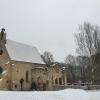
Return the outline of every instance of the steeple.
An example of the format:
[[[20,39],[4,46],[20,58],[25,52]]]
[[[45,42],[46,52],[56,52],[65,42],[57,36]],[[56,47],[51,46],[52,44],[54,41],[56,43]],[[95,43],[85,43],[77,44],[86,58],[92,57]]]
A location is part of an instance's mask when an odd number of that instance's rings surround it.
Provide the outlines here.
[[[5,30],[6,29],[2,28],[0,34],[0,44],[6,44],[6,35]]]

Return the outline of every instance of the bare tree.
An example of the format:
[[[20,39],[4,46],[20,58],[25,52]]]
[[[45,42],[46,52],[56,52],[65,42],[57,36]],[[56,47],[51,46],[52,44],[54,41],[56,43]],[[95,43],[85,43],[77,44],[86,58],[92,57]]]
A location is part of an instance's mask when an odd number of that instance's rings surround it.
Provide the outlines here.
[[[78,34],[75,34],[76,44],[77,42],[77,47],[76,52],[81,56],[85,56],[89,59],[89,63],[91,67],[91,71],[92,75],[91,74],[92,78],[92,82],[94,79],[94,75],[93,74],[95,67],[94,65],[95,61],[95,56],[92,56],[97,54],[100,53],[100,34],[99,27],[95,25],[91,25],[90,23],[86,22],[85,21],[83,25],[79,25],[79,27]]]
[[[43,55],[42,56],[42,57],[44,61],[47,65],[51,65],[54,61],[54,59],[53,54],[49,53],[51,52],[45,51]]]
[[[76,60],[77,64],[78,67],[79,65],[80,77],[82,82],[84,82],[88,80],[87,71],[88,70],[86,70],[89,65],[89,60],[88,62],[89,59],[85,56],[77,56]]]
[[[69,65],[75,66],[76,62],[76,60],[75,56],[74,56],[70,54],[69,55],[65,57],[65,63],[67,64],[71,64]]]
[[[75,82],[75,72],[76,60],[75,56],[74,56],[70,54],[69,55],[65,57],[65,62],[68,66],[69,64],[69,68],[72,78],[72,82]]]
[[[99,27],[95,25],[91,25],[90,23],[84,22],[84,24],[83,25],[79,25],[79,29],[78,34],[75,34],[75,36],[76,42],[78,47],[76,51],[78,51],[76,52],[82,56],[86,56],[91,57],[91,56],[96,54],[99,53],[100,45],[100,34]]]

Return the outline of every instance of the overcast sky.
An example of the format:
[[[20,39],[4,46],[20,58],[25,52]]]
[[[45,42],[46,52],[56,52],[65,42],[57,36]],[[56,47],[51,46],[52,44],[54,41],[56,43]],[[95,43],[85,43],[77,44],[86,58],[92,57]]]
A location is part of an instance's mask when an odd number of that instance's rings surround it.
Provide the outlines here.
[[[0,0],[0,25],[1,29],[3,26],[6,30],[7,34],[7,38],[13,40],[31,45],[36,46],[41,54],[42,53],[46,50],[46,51],[50,51],[54,56],[57,61],[64,61],[65,56],[69,54],[74,54],[75,56],[75,50],[76,46],[74,40],[74,35],[73,37],[74,32],[77,32],[78,26],[78,24],[82,24],[84,21],[88,21],[92,23],[93,24],[98,24],[100,27],[100,0]]]

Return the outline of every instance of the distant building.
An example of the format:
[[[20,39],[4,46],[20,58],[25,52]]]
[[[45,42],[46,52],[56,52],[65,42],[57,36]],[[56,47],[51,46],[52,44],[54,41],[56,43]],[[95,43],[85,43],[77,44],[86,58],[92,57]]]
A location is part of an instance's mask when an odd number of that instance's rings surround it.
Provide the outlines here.
[[[5,29],[2,29],[1,33],[0,34],[0,89],[3,90],[13,90],[17,91],[24,90],[54,90],[54,86],[65,85],[67,84],[67,78],[64,70],[58,66],[56,65],[49,67],[47,67],[40,55],[36,47],[33,47],[25,44],[14,42],[16,41],[7,40],[6,37]]]

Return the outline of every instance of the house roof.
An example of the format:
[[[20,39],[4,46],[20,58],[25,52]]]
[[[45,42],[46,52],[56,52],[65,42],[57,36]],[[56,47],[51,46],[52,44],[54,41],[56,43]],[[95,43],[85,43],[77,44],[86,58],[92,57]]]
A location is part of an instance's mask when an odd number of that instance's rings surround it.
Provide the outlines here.
[[[34,47],[24,44],[16,42],[11,40],[7,40],[7,42],[5,46],[6,46],[8,52],[11,59],[11,60],[20,61],[29,62],[34,63],[45,64],[43,61],[43,60],[40,55],[36,47]]]

